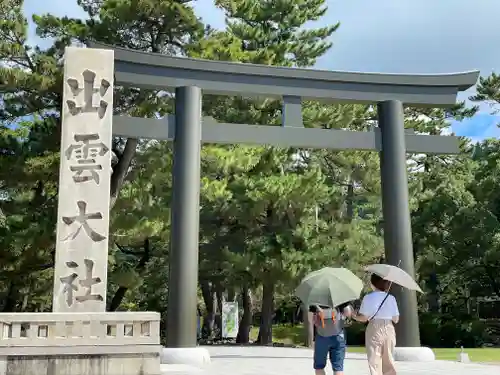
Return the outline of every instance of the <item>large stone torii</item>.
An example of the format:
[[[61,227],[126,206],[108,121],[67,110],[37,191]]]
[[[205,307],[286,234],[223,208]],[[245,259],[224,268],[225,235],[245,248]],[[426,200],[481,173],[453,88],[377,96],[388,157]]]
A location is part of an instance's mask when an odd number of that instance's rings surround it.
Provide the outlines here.
[[[337,72],[201,60],[147,53],[92,43],[89,48],[67,48],[64,81],[65,89],[62,136],[58,231],[54,285],[54,312],[105,312],[109,198],[96,198],[98,190],[105,197],[109,190],[109,144],[111,135],[127,137],[172,140],[174,145],[172,217],[167,325],[167,346],[178,354],[196,346],[196,319],[198,264],[200,170],[200,150],[202,142],[261,144],[291,147],[378,151],[380,156],[385,253],[388,263],[400,266],[414,276],[414,266],[407,180],[406,153],[449,154],[459,153],[458,137],[419,135],[404,129],[403,105],[416,106],[446,107],[455,104],[457,93],[474,85],[479,75],[478,71],[440,75],[413,75]],[[218,123],[210,118],[202,118],[201,104],[202,92],[207,94],[230,95],[276,98],[283,100],[282,127]],[[302,118],[302,100],[327,102],[376,103],[378,108],[378,128],[362,132],[304,128]],[[160,90],[175,90],[175,114],[162,119],[149,119],[115,116],[111,117],[113,84]],[[416,294],[396,287],[395,293],[401,309],[401,321],[397,329],[398,347],[419,356],[421,352]],[[73,296],[78,293],[76,281],[80,274],[87,276],[78,282],[86,294]],[[100,168],[87,164],[102,157]],[[86,241],[77,246],[71,243],[78,236]],[[89,243],[92,247],[93,256],[83,254]],[[93,115],[95,126],[85,120]],[[71,254],[71,246],[76,246],[75,252]],[[74,199],[75,190],[80,198]]]
[[[172,218],[171,271],[169,283],[168,332],[167,339],[170,346],[195,346],[195,331],[194,320],[181,318],[194,314],[196,294],[200,161],[200,142],[266,144],[285,147],[372,150],[380,151],[385,250],[387,261],[392,264],[398,264],[410,274],[414,275],[410,218],[407,183],[406,152],[444,154],[458,153],[458,138],[408,134],[404,131],[403,104],[415,106],[449,106],[455,104],[457,92],[471,87],[477,80],[479,72],[439,75],[405,75],[335,72],[187,59],[115,48],[115,79],[117,84],[158,89],[176,89],[175,114],[161,120],[138,119],[119,116],[114,118],[113,134],[129,137],[141,137],[174,140],[174,156]],[[282,127],[260,126],[241,124],[220,124],[208,118],[201,119],[201,91],[211,94],[275,97],[284,99]],[[307,129],[302,126],[301,100],[316,100],[324,102],[337,102],[378,103],[379,129],[365,132],[334,130]],[[397,294],[402,316],[398,331],[398,346],[420,347],[416,295],[412,292],[398,289]]]
[[[404,130],[403,105],[445,107],[455,104],[457,93],[474,85],[479,75],[478,71],[454,74],[426,75],[383,74],[339,72],[267,66],[183,58],[134,51],[102,45],[93,45],[98,48],[113,48],[115,55],[115,84],[154,89],[175,89],[176,97],[175,114],[161,120],[132,118],[121,116],[114,116],[113,134],[126,137],[151,138],[174,141],[171,259],[169,286],[167,337],[168,347],[193,347],[196,343],[196,327],[193,319],[184,319],[195,314],[196,299],[198,248],[200,157],[200,142],[263,144],[286,147],[320,148],[342,150],[350,149],[380,151],[385,252],[388,263],[401,265],[410,275],[414,275],[414,265],[407,181],[406,153],[451,154],[459,152],[457,137],[418,135]],[[240,124],[222,124],[201,116],[201,92],[209,94],[238,95],[283,99],[283,118],[281,127]],[[301,103],[304,99],[326,102],[378,103],[379,128],[364,132],[337,130],[309,129],[303,128]],[[397,330],[398,347],[420,347],[416,296],[414,292],[396,288],[396,295],[401,308],[401,321]]]

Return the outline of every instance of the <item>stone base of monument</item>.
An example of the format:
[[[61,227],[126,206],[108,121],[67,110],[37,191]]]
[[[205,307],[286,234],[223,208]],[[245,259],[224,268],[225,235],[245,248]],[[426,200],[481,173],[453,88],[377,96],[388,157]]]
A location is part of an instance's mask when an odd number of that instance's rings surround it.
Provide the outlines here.
[[[161,355],[161,368],[162,374],[183,374],[198,373],[202,371],[211,363],[210,355],[207,349],[199,347],[192,348],[162,348]]]
[[[0,375],[36,375],[40,374],[61,375],[160,375],[160,338],[159,334],[160,314],[152,312],[115,312],[105,313],[0,313]]]
[[[429,362],[435,360],[435,355],[431,348],[425,347],[396,347],[393,354],[395,361],[418,362]]]

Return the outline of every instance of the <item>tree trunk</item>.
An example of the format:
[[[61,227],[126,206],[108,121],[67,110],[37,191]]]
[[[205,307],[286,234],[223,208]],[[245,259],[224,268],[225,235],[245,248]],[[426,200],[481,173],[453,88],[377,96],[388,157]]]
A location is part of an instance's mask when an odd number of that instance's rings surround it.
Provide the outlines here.
[[[12,280],[9,284],[9,286],[2,310],[2,312],[15,312],[18,296],[18,290],[14,282]]]
[[[216,324],[218,328],[218,333],[217,337],[218,339],[222,339],[222,329],[223,331],[222,322],[222,307],[224,300],[224,290],[221,284],[217,283],[215,286],[216,302],[217,306],[216,323]]]
[[[118,158],[118,163],[114,166],[111,177],[110,190],[110,208],[111,210],[114,206],[118,197],[119,192],[124,182],[129,170],[132,161],[136,153],[136,149],[138,144],[138,139],[128,138],[125,145],[123,152],[119,154],[114,150],[113,150]]]
[[[236,300],[236,293],[235,288],[231,287],[230,286],[227,290],[227,300],[228,302],[232,302]]]
[[[112,312],[117,310],[123,300],[123,299],[125,295],[129,288],[120,286],[115,293],[111,301],[108,311]]]
[[[261,313],[261,319],[259,333],[257,342],[261,345],[265,345],[272,344],[272,325],[274,309],[274,282],[266,281],[263,286],[262,308]]]
[[[205,280],[200,280],[200,286],[206,309],[206,313],[203,321],[202,334],[202,338],[209,339],[213,337],[214,328],[215,322],[215,316],[217,308],[216,299],[211,287],[209,281]]]
[[[304,345],[307,347],[312,347],[313,343],[314,335],[313,318],[313,314],[308,310],[307,306],[303,305],[302,304],[302,309],[304,329]]]
[[[352,179],[350,179],[347,187],[346,206],[346,222],[351,223],[353,219],[354,215],[354,183]]]
[[[242,298],[242,302],[243,314],[239,327],[238,334],[237,333],[236,343],[243,344],[248,344],[250,340],[250,332],[252,321],[252,299],[249,288],[247,286],[243,286],[241,294]]]
[[[440,304],[441,297],[439,291],[439,282],[438,277],[436,272],[433,272],[430,276],[428,282],[428,286],[431,292],[427,294],[427,299],[429,307],[429,311],[435,313],[439,313],[441,309]]]

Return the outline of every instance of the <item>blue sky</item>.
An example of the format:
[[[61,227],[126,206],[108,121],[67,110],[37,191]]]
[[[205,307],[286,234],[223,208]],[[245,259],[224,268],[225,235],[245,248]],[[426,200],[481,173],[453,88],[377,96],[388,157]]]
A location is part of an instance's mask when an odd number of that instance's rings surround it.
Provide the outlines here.
[[[400,73],[447,73],[479,69],[482,75],[487,75],[494,71],[500,72],[500,49],[497,44],[500,39],[500,29],[497,25],[500,12],[500,2],[496,0],[376,0],[327,0],[329,10],[318,26],[340,22],[341,26],[332,39],[334,46],[317,64],[319,69]],[[479,114],[473,118],[460,123],[454,122],[451,129],[459,135],[467,136],[474,140],[500,136],[500,129],[496,126],[500,121],[500,115],[490,115],[492,109],[483,104]],[[81,17],[85,16],[74,0],[25,0],[25,9],[28,16],[32,14],[50,13],[61,16]],[[206,23],[218,28],[224,28],[224,14],[214,7],[212,0],[199,0],[194,2],[196,10]],[[473,91],[460,94],[460,99],[466,99]],[[40,43],[34,37],[34,31],[32,28],[33,43]]]

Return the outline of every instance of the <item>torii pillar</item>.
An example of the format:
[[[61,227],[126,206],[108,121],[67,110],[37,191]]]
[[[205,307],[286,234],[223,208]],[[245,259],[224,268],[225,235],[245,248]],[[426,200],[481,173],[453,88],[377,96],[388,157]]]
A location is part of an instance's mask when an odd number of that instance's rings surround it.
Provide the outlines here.
[[[398,265],[414,278],[415,275],[411,223],[409,204],[408,186],[403,105],[400,101],[393,100],[378,103],[378,121],[381,134],[382,147],[380,153],[380,165],[383,215],[384,227],[384,242],[386,262],[392,265]],[[405,289],[398,286],[393,286],[394,293],[398,303],[401,315],[400,322],[396,325],[397,339],[397,347],[420,347],[420,340],[418,310],[416,292]]]

